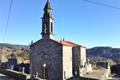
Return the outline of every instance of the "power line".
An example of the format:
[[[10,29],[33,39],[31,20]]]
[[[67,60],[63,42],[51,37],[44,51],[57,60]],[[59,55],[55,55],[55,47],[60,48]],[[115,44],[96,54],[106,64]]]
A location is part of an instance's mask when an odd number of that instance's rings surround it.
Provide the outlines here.
[[[84,1],[95,4],[103,6],[112,8],[116,9],[120,9],[120,7],[116,7],[111,5],[109,5],[102,3],[94,1],[88,0],[84,0]]]
[[[5,32],[3,38],[4,36],[3,40],[4,40],[7,34],[8,27],[11,14],[13,2],[13,0],[11,0],[9,10],[7,20],[5,28]]]

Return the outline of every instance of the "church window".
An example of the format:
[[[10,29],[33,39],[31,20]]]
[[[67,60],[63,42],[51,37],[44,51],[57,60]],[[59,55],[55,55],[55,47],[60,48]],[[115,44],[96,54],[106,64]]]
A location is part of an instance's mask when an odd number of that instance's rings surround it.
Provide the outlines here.
[[[66,79],[66,71],[64,71],[64,79]]]
[[[53,23],[51,21],[51,31],[53,34]]]
[[[42,74],[43,79],[48,79],[48,68],[45,66],[44,65],[43,63]]]

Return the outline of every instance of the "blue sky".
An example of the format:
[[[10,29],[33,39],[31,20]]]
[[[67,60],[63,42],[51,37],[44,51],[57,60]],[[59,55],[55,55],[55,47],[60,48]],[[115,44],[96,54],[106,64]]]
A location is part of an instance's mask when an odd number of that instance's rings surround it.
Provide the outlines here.
[[[91,47],[98,46],[103,46],[120,47],[120,9],[115,9],[108,7],[97,5],[87,2],[83,0],[51,0],[51,2],[53,9],[53,13],[55,20],[55,33],[56,39],[60,40],[60,39],[64,38],[65,40],[69,40],[80,44],[85,46],[89,48]],[[28,45],[33,40],[34,42],[42,38],[41,37],[40,32],[41,34],[41,18],[43,15],[43,8],[46,2],[46,0],[13,0],[12,10],[8,27],[6,35],[5,34],[6,25],[9,8],[10,4],[10,0],[0,0],[0,43],[4,43],[21,44],[26,44]],[[90,1],[94,1],[110,5],[118,7],[120,7],[120,1],[118,0],[92,0]]]

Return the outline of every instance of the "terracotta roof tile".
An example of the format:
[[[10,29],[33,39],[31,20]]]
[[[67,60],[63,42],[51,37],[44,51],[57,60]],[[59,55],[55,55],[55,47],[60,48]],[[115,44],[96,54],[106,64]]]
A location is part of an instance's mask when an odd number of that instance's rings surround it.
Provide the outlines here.
[[[71,46],[72,47],[77,46],[79,45],[69,41],[60,41],[61,44],[65,46]]]
[[[62,41],[52,40],[54,41],[65,46],[69,46],[72,47],[76,46],[80,46],[80,45],[69,41],[65,41],[61,40]]]

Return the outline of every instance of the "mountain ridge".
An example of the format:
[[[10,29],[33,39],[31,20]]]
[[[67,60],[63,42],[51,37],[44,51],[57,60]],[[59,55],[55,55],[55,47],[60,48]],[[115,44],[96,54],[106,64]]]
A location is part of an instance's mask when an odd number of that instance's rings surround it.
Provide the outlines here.
[[[107,46],[96,46],[98,47],[88,48],[86,52],[88,53],[86,53],[88,57],[101,57],[102,58],[115,60],[118,59],[120,60],[120,48],[115,48]],[[5,43],[0,43],[0,48],[2,45],[3,50],[8,50],[9,50],[10,53],[10,50],[18,50],[21,51],[23,49],[28,49],[29,51],[29,45],[14,44]],[[18,51],[14,52],[17,53],[17,52]],[[6,51],[2,51],[4,52]]]
[[[118,60],[120,60],[120,48],[106,47],[92,47],[94,48],[87,49],[87,55],[90,57],[99,57],[107,59],[111,59],[115,61]]]

